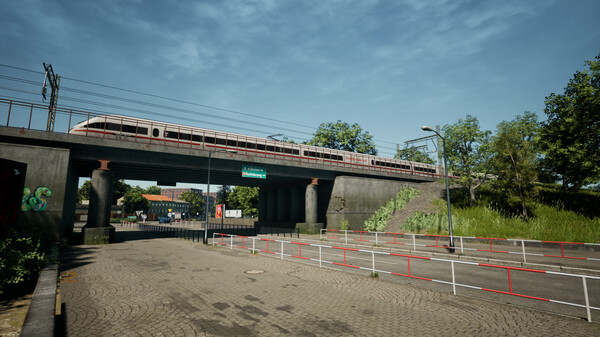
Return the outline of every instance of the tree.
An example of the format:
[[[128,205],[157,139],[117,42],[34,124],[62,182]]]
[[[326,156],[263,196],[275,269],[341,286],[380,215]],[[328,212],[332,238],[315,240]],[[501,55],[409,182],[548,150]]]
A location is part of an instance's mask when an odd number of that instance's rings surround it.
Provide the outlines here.
[[[193,215],[197,214],[199,215],[203,214],[204,205],[205,201],[203,196],[193,191],[188,191],[180,194],[179,199],[183,200],[189,203],[190,205],[190,213]]]
[[[90,196],[91,186],[91,180],[86,180],[78,190],[78,198],[77,202],[80,203],[84,200],[89,200]]]
[[[313,138],[306,142],[305,144],[353,152],[376,155],[377,153],[372,135],[367,132],[363,132],[362,128],[357,124],[350,125],[339,120],[335,123],[331,122],[321,124],[313,135]]]
[[[417,149],[413,147],[409,148],[399,149],[394,157],[395,159],[399,159],[430,164],[436,164],[435,160],[430,157],[424,152]]]
[[[226,208],[229,208],[229,205],[227,204],[228,196],[231,192],[231,187],[228,185],[222,185],[218,188],[217,193],[216,204],[226,204]]]
[[[458,183],[467,188],[470,196],[470,204],[473,206],[476,200],[475,191],[479,187],[487,180],[489,172],[489,163],[491,154],[489,148],[491,131],[482,131],[479,126],[479,122],[477,118],[468,114],[464,119],[460,118],[457,123],[444,126],[443,131],[445,136],[447,156],[449,163],[449,168],[454,174],[459,176]]]
[[[570,188],[576,190],[584,185],[600,181],[600,127],[600,54],[598,54],[595,61],[586,61],[590,71],[577,71],[569,82],[562,95],[552,94],[546,98],[544,111],[548,118],[542,125],[540,137],[541,150],[545,156],[544,160],[548,167],[562,178],[563,190]]]
[[[123,201],[123,208],[125,213],[132,213],[138,210],[142,210],[145,212],[147,212],[150,206],[150,201],[142,196],[145,190],[138,186],[135,186],[128,191],[125,195]]]
[[[131,190],[131,186],[127,184],[122,180],[114,180],[112,199],[110,203],[114,205],[117,204],[117,200],[125,195],[127,191]],[[82,200],[89,200],[91,188],[91,180],[86,180],[82,186],[78,190],[78,203],[82,203]]]
[[[258,215],[258,203],[259,187],[252,187],[236,186],[228,196],[228,203],[232,209],[242,209],[242,214],[245,216],[249,216],[254,217]]]
[[[531,195],[536,177],[536,165],[535,161],[537,154],[534,142],[539,125],[535,114],[528,112],[524,112],[523,116],[517,115],[515,119],[511,121],[504,121],[498,124],[496,134],[492,143],[492,147],[494,154],[491,162],[493,167],[494,172],[497,176],[497,184],[510,196],[516,193],[521,205],[522,216],[526,221],[528,217],[526,202]]]
[[[159,195],[161,194],[161,188],[157,186],[149,186],[144,190],[144,194]]]
[[[125,195],[132,187],[124,182],[124,180],[120,179],[122,180],[115,180],[113,185],[112,204],[115,205],[117,204],[117,200]]]

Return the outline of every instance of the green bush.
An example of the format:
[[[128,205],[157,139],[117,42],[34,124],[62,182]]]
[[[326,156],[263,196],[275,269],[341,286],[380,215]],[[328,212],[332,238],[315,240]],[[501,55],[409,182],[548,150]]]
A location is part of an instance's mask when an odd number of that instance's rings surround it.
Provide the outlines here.
[[[134,223],[138,221],[138,219],[119,218],[110,218],[109,222],[112,223],[121,223],[123,221],[134,222]]]
[[[408,187],[403,187],[397,194],[396,196],[379,209],[368,219],[364,222],[364,229],[368,231],[382,231],[388,223],[392,216],[394,211],[404,208],[412,198],[422,193],[416,189]]]
[[[35,285],[39,273],[46,263],[46,253],[50,246],[50,236],[47,230],[26,227],[22,226],[17,229],[5,227],[2,231],[2,237],[0,240],[0,295],[5,298],[5,292],[10,293],[17,292],[19,288],[26,288]]]

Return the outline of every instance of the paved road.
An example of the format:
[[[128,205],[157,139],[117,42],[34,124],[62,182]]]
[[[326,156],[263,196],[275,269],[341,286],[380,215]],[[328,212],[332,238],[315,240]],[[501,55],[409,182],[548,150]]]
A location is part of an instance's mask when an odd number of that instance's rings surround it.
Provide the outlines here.
[[[158,238],[149,233],[134,231],[121,231],[116,233],[124,242],[102,246],[76,246],[62,251],[61,297],[66,315],[66,329],[69,336],[340,336],[404,336],[427,335],[474,336],[585,336],[600,335],[600,325],[579,319],[451,294],[354,274],[250,254],[246,251],[207,247],[200,244],[174,238]],[[259,274],[248,273],[256,270],[265,272]]]

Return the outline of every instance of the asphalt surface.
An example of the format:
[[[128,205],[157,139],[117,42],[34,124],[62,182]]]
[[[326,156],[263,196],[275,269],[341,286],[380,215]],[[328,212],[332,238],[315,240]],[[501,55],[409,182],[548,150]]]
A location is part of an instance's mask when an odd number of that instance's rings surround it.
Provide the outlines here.
[[[521,306],[501,303],[492,298],[475,298],[468,291],[509,299],[513,296],[463,289],[455,296],[449,285],[381,273],[379,278],[368,277],[369,271],[338,265],[319,266],[308,260],[268,253],[254,254],[243,248],[213,247],[177,238],[161,238],[149,233],[128,229],[118,229],[117,236],[120,242],[108,245],[67,247],[61,253],[61,292],[66,334],[70,336],[371,336],[416,336],[429,335],[470,336],[587,336],[600,335],[600,324],[583,321],[584,313],[567,316]],[[377,269],[394,269],[406,275],[408,264],[391,258],[375,262]],[[411,259],[411,275],[444,277],[443,265],[428,275],[421,262]],[[371,266],[371,262],[347,252],[347,265]],[[343,251],[337,250],[323,258],[332,261],[343,261]],[[471,283],[480,281],[461,276],[460,282]],[[307,246],[302,248],[302,256],[310,254]],[[547,282],[537,286],[543,289]]]

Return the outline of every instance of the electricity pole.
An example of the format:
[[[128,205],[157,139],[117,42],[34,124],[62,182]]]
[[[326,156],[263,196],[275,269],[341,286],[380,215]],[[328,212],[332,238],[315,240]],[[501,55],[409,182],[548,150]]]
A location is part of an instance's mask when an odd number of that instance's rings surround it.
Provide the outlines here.
[[[45,65],[47,64],[43,63],[44,68],[46,73],[45,76],[42,89],[42,94],[44,101],[46,98],[46,81],[50,82],[51,90],[51,94],[50,98],[47,125],[46,132],[53,132],[54,128],[55,121],[56,115],[56,109],[58,97],[59,86],[60,80],[60,76],[54,74],[51,64]]]

